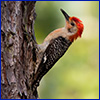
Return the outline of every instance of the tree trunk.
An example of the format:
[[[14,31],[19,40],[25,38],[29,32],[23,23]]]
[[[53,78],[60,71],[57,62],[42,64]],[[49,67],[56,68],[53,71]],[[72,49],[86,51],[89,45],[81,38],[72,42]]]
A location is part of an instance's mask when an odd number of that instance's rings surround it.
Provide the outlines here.
[[[4,99],[37,99],[38,97],[37,93],[37,89],[33,89],[33,87],[34,71],[36,67],[37,51],[38,50],[36,40],[35,42],[34,29],[34,22],[36,17],[35,8],[35,1],[1,1],[1,98]]]

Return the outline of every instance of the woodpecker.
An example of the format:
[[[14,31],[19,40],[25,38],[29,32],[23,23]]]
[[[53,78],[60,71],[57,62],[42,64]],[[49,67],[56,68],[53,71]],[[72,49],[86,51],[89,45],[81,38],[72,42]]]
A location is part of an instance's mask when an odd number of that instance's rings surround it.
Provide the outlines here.
[[[47,73],[58,60],[62,57],[69,47],[73,42],[75,40],[79,37],[81,37],[84,27],[84,26],[81,20],[76,17],[70,17],[62,8],[61,11],[63,14],[65,18],[65,26],[62,28],[57,29],[52,32],[45,38],[43,43],[40,46],[42,54],[40,58],[41,58],[40,62],[37,69],[36,73],[34,77],[34,81],[33,84],[38,85],[39,85],[39,82],[43,76]]]

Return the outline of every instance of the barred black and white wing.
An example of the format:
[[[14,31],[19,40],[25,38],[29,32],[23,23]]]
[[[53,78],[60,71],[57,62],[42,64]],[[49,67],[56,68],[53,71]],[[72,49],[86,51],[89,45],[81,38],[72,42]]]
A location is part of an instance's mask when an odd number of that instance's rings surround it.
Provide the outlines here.
[[[44,53],[40,64],[39,65],[38,70],[37,68],[37,72],[35,76],[35,79],[39,81],[40,79],[41,81],[41,79],[53,66],[64,54],[71,44],[73,42],[71,42],[68,40],[67,40],[64,38],[60,36],[59,37],[50,41],[50,43],[46,49]]]

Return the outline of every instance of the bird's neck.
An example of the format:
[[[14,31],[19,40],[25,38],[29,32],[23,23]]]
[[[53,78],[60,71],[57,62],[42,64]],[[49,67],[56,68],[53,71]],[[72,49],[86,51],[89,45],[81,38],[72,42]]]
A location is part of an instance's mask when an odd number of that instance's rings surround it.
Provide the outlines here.
[[[60,28],[53,31],[45,38],[44,42],[49,41],[58,37],[59,36],[66,37],[66,34],[64,26],[63,28]]]

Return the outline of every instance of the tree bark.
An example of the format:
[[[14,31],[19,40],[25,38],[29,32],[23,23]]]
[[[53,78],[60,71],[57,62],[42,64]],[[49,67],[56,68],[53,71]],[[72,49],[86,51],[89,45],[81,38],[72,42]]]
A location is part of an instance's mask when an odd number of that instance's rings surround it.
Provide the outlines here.
[[[33,81],[35,72],[37,55],[38,47],[37,49],[37,44],[35,40],[34,29],[34,24],[36,16],[35,9],[35,1],[1,1],[1,98],[4,99],[36,99],[38,98],[37,89],[33,89]]]

